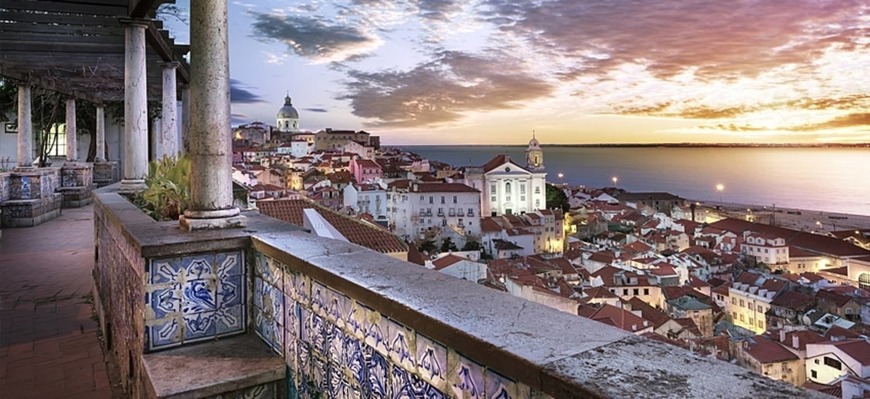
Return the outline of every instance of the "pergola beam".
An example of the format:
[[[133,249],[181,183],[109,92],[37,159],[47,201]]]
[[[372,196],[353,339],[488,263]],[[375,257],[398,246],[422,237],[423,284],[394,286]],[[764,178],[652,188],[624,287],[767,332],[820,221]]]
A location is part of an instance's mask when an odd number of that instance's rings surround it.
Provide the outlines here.
[[[47,79],[31,75],[20,75],[14,71],[10,71],[5,68],[0,68],[0,74],[10,79],[40,87],[66,95],[72,97],[97,104],[103,104],[103,99],[88,93],[79,91],[58,83],[52,79]]]

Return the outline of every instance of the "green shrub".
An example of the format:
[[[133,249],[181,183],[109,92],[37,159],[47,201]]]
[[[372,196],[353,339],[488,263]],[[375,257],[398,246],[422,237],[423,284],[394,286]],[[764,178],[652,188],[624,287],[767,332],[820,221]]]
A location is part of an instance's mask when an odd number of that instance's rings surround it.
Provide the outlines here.
[[[144,204],[144,211],[156,220],[177,220],[189,206],[190,198],[190,160],[187,156],[179,158],[164,156],[161,160],[149,163],[148,175],[145,180],[147,189],[138,195],[138,199]]]

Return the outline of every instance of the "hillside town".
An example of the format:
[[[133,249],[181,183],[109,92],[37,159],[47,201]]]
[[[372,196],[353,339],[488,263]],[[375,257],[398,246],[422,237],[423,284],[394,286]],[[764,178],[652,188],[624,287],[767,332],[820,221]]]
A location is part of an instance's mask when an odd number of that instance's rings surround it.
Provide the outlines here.
[[[870,230],[815,232],[798,231],[709,211],[670,193],[631,193],[612,187],[598,189],[548,184],[543,148],[534,136],[526,147],[526,160],[515,160],[497,153],[484,165],[455,167],[394,148],[381,147],[379,138],[364,131],[326,129],[315,132],[299,130],[299,115],[288,96],[278,113],[275,127],[261,122],[238,126],[233,133],[234,185],[246,193],[247,205],[262,213],[304,227],[321,236],[352,242],[385,254],[655,340],[686,348],[694,353],[732,362],[764,375],[836,397],[866,397],[870,385]]]

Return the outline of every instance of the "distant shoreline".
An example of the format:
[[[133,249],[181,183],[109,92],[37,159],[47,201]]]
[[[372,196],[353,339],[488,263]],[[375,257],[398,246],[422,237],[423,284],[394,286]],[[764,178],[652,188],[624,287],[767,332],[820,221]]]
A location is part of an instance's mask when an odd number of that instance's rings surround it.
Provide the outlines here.
[[[824,143],[820,144],[812,143],[624,143],[602,143],[598,144],[542,144],[541,146],[547,148],[559,147],[574,148],[870,148],[870,143]],[[410,144],[392,145],[383,146],[400,148],[405,147],[455,147],[459,146],[466,147],[527,147],[527,144],[464,144],[460,145],[452,144],[434,144],[430,145]]]

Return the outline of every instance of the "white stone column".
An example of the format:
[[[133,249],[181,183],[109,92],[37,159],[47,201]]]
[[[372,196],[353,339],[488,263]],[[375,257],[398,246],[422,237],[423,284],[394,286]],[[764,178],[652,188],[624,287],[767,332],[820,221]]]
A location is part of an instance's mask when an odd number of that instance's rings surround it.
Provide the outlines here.
[[[239,209],[233,205],[231,164],[232,160],[230,125],[230,99],[228,43],[227,0],[217,1],[194,1],[190,6],[191,101],[190,122],[191,197],[190,206],[180,221],[181,227],[191,230],[245,226],[245,218],[239,214]]]
[[[96,105],[96,149],[95,162],[106,162],[105,145],[105,108],[101,105]]]
[[[75,164],[78,160],[77,136],[76,115],[76,106],[75,99],[71,98],[66,100],[65,104],[66,108],[66,160],[68,164]]]
[[[186,154],[189,148],[190,126],[190,88],[188,84],[182,88],[182,118],[180,147],[179,149],[181,154]]]
[[[176,70],[179,66],[178,62],[161,63],[163,80],[162,83],[162,113],[161,117],[160,150],[161,154],[166,156],[177,157],[179,153],[177,121],[177,103]]]
[[[161,125],[160,118],[153,118],[150,122],[149,136],[150,144],[149,148],[150,150],[149,160],[157,160],[161,159],[163,154],[160,141],[161,132],[160,125]]]
[[[144,180],[147,173],[148,157],[148,128],[147,103],[145,21],[125,20],[125,92],[124,125],[125,142],[124,151],[123,176],[120,187],[120,192],[137,192],[146,188]]]
[[[18,168],[23,168],[28,169],[33,167],[33,142],[32,125],[31,102],[31,86],[24,84],[18,85],[18,134],[17,139],[18,149]]]

